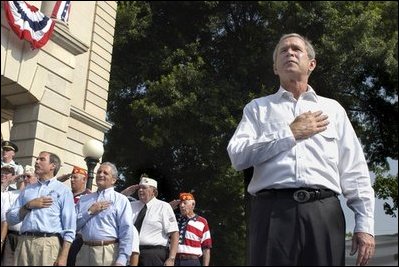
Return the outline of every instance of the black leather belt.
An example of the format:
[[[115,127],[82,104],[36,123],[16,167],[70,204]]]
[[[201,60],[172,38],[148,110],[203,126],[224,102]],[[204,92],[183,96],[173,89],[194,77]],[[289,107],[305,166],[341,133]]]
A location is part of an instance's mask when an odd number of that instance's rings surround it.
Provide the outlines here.
[[[334,191],[327,189],[323,189],[301,188],[293,188],[291,189],[264,189],[257,192],[256,195],[260,197],[264,197],[285,198],[292,199],[300,203],[309,202],[326,198],[338,195]]]
[[[52,237],[56,236],[57,237],[61,237],[59,233],[53,233],[37,232],[25,232],[20,235],[24,236],[28,236],[41,237]]]
[[[176,257],[176,259],[185,260],[195,260],[199,259],[199,256],[198,255],[186,254],[177,254]]]
[[[140,250],[151,249],[163,249],[167,250],[168,248],[168,247],[160,245],[150,246],[152,245],[140,245],[139,248]]]
[[[19,231],[12,230],[8,230],[7,233],[8,234],[18,235],[19,236],[20,235]]]

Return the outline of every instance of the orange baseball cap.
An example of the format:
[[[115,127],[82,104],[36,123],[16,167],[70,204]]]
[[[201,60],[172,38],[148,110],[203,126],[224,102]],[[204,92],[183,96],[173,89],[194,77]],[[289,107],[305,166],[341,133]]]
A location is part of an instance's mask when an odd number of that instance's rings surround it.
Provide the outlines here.
[[[181,201],[188,200],[195,200],[193,195],[190,193],[180,193],[179,198]]]
[[[80,167],[76,166],[74,166],[72,172],[72,174],[82,174],[86,176],[87,178],[87,171],[84,169]]]

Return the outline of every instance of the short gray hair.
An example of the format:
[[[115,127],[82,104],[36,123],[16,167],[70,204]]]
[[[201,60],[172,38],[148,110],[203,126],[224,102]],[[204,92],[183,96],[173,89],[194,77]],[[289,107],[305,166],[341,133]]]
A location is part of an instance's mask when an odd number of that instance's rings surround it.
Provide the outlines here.
[[[305,44],[306,49],[308,56],[309,59],[315,59],[316,55],[314,48],[310,41],[305,37],[296,33],[291,33],[289,34],[284,34],[280,39],[274,50],[273,55],[273,62],[275,63],[277,56],[278,49],[282,40],[292,37],[296,37],[303,40]]]
[[[102,163],[101,164],[101,165],[105,165],[110,167],[111,169],[111,174],[113,178],[118,179],[118,172],[116,167],[113,163],[109,162],[104,162]]]

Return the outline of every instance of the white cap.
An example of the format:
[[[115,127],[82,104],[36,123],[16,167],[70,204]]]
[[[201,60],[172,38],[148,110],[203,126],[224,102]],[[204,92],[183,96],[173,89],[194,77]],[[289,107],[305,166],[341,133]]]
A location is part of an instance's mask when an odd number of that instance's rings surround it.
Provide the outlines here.
[[[151,178],[146,177],[142,177],[144,178],[141,178],[139,185],[153,186],[153,187],[157,188],[157,181]]]
[[[34,174],[35,172],[35,168],[33,166],[27,165],[26,165],[24,169],[24,173],[29,174]]]

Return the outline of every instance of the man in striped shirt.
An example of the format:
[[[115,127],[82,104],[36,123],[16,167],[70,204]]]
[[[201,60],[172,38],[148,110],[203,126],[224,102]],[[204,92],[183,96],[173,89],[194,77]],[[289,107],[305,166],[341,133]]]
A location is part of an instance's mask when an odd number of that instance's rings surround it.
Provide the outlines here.
[[[179,234],[179,238],[178,253],[177,251],[175,266],[201,266],[200,259],[202,255],[202,266],[208,266],[210,261],[210,250],[212,246],[212,242],[209,227],[206,219],[194,213],[195,203],[194,196],[190,193],[181,193],[179,199],[180,216],[178,218]]]

